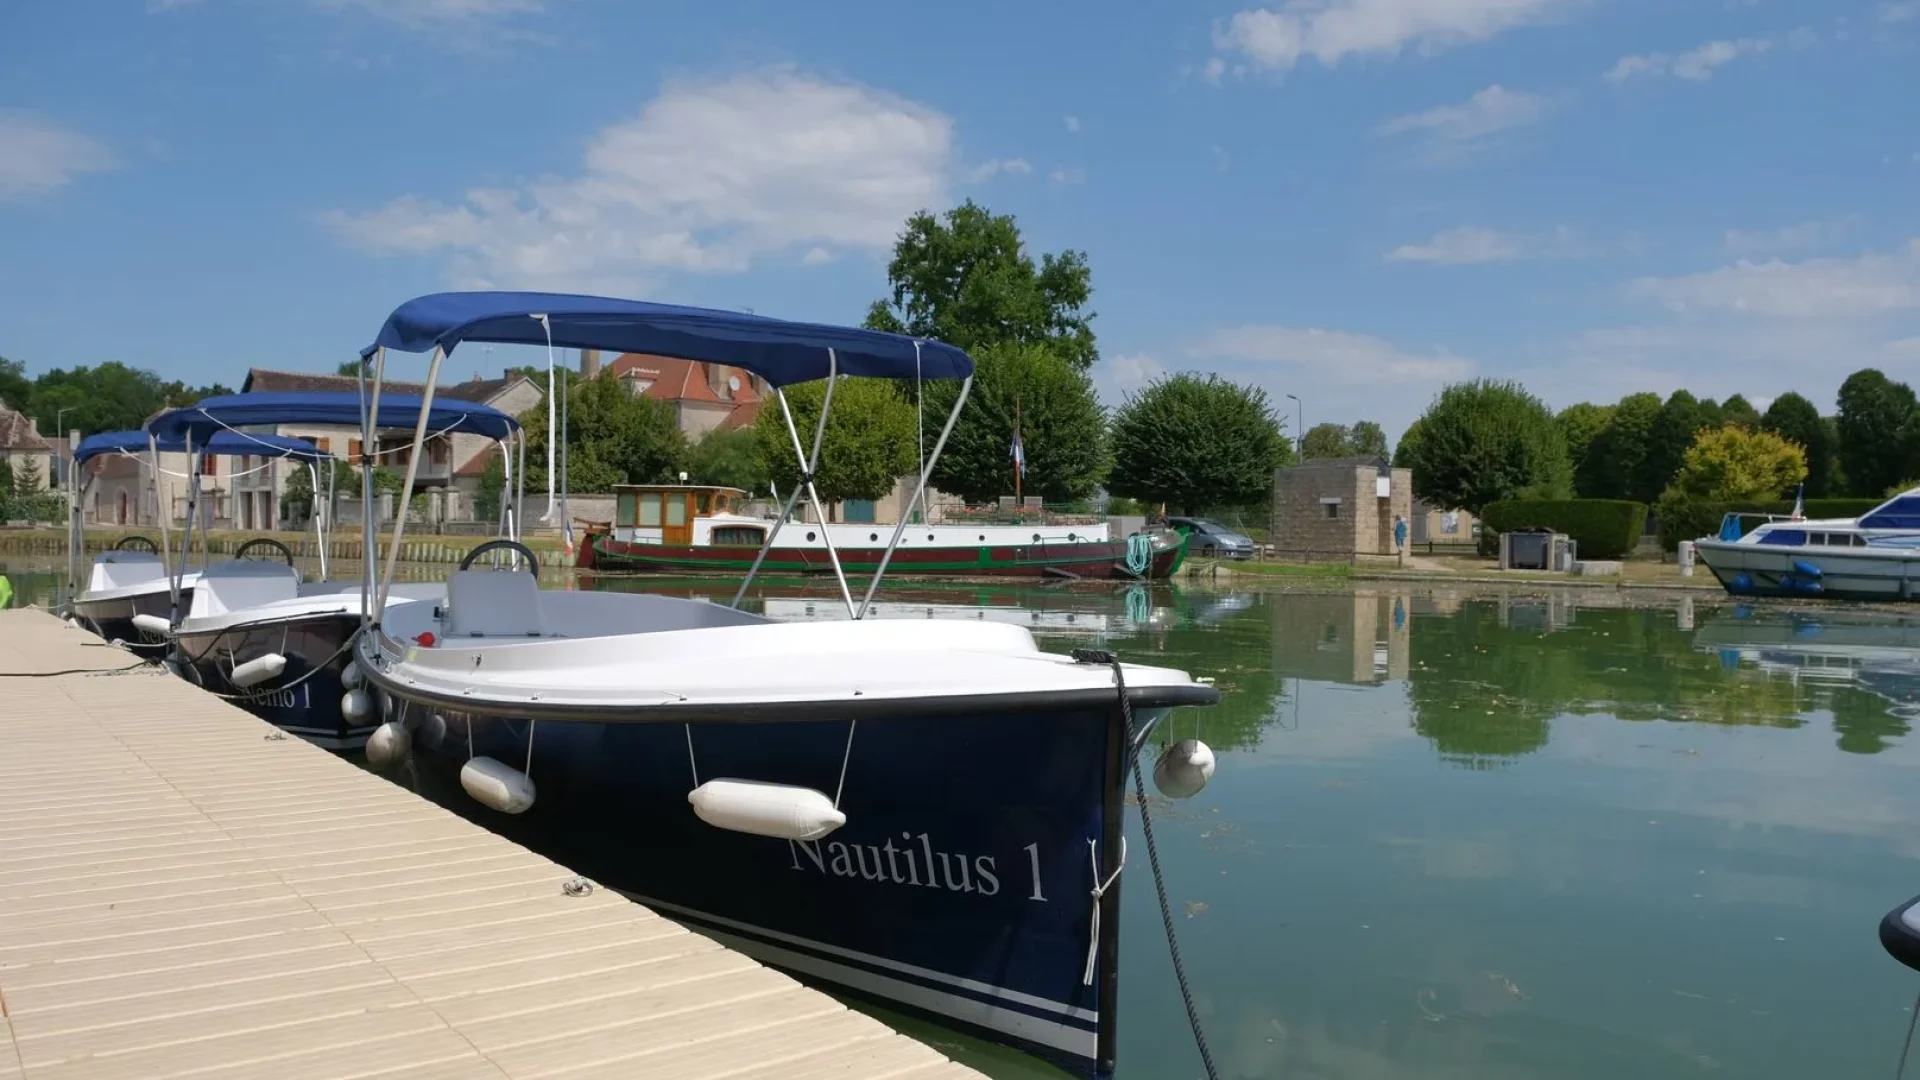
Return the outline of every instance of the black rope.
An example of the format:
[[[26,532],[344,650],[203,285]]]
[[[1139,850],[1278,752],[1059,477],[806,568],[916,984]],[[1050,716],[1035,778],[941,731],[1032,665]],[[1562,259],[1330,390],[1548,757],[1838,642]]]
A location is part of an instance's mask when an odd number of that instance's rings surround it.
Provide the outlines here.
[[[122,667],[101,669],[68,669],[40,672],[0,672],[0,678],[48,678],[75,675],[101,675],[114,674],[157,666],[154,661],[142,661]]]
[[[1112,653],[1094,649],[1076,649],[1071,656],[1079,663],[1104,663],[1110,666],[1114,674],[1132,760],[1132,768],[1152,876],[1175,974],[1191,1029],[1208,1079],[1217,1080],[1218,1075],[1204,1034],[1184,967],[1158,857],[1136,739],[1135,727],[1121,663]]]

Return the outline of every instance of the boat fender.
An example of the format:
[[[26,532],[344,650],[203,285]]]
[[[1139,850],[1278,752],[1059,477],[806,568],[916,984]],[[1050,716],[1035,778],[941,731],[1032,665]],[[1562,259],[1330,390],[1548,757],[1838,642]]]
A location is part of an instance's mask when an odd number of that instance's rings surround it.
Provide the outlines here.
[[[436,711],[427,711],[419,721],[415,736],[420,745],[430,750],[437,750],[444,741],[447,731],[445,719]]]
[[[1159,757],[1153,772],[1156,788],[1169,799],[1185,799],[1194,796],[1207,786],[1216,769],[1215,756],[1208,745],[1197,739],[1184,739],[1169,745]]]
[[[1751,590],[1753,585],[1751,577],[1743,572],[1734,575],[1730,582],[1736,592],[1746,592]]]
[[[131,623],[137,629],[146,634],[165,638],[171,628],[168,619],[145,613],[132,616]]]
[[[463,789],[479,803],[502,813],[519,814],[530,808],[535,802],[537,791],[535,784],[527,774],[492,758],[483,756],[471,759],[461,768],[460,781]]]
[[[365,672],[356,661],[350,660],[343,668],[340,681],[343,688],[349,690],[357,689],[365,684]]]
[[[370,735],[365,746],[365,753],[369,765],[376,770],[384,769],[397,764],[407,757],[410,747],[410,736],[403,724],[397,721],[387,721],[378,726]]]
[[[285,670],[287,661],[285,655],[278,653],[269,653],[238,665],[233,670],[229,677],[232,684],[237,687],[248,688],[277,677]]]
[[[349,722],[355,724],[364,724],[374,716],[374,703],[367,690],[360,688],[347,690],[341,700],[341,715]]]
[[[1823,575],[1820,568],[1804,560],[1796,560],[1792,565],[1795,572],[1806,577],[1818,579]]]
[[[711,825],[733,831],[796,841],[819,840],[845,824],[847,818],[824,793],[813,789],[755,781],[723,778],[706,781],[689,793],[688,800],[699,818]]]

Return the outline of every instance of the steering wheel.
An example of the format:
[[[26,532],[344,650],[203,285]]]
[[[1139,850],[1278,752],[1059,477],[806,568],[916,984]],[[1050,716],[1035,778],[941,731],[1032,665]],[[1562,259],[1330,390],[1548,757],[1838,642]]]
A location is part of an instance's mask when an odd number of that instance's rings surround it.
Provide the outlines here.
[[[510,551],[525,561],[527,572],[538,574],[538,561],[533,551],[525,545],[517,541],[505,539],[496,539],[482,543],[470,551],[458,565],[458,569],[463,571],[469,569],[480,555],[490,551],[503,550]]]
[[[111,550],[120,551],[137,551],[157,554],[158,548],[153,540],[143,535],[127,535],[114,544]]]
[[[270,538],[260,537],[248,541],[235,551],[234,558],[240,560],[271,561],[272,553],[277,553],[290,569],[295,566],[294,556],[290,549],[279,541]],[[249,556],[256,548],[266,554],[262,556]]]

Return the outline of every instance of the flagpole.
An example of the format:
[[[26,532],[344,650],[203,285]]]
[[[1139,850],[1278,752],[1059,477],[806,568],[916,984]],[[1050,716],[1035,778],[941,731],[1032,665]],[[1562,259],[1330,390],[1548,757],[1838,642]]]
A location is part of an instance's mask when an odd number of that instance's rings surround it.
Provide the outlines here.
[[[1022,484],[1024,469],[1024,450],[1021,437],[1021,407],[1017,398],[1016,403],[1016,422],[1014,436],[1016,484],[1016,506],[1024,506],[1023,499]]]

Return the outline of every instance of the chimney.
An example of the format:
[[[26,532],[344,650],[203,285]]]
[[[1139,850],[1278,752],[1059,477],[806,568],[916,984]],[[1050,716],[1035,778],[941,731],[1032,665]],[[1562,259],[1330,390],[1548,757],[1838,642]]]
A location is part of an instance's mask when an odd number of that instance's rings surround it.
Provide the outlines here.
[[[582,378],[587,379],[597,378],[601,371],[600,351],[596,349],[588,349],[584,348],[580,350],[579,371]]]
[[[38,438],[38,434],[37,419],[31,416],[26,417],[28,422],[29,430],[31,436]]]

